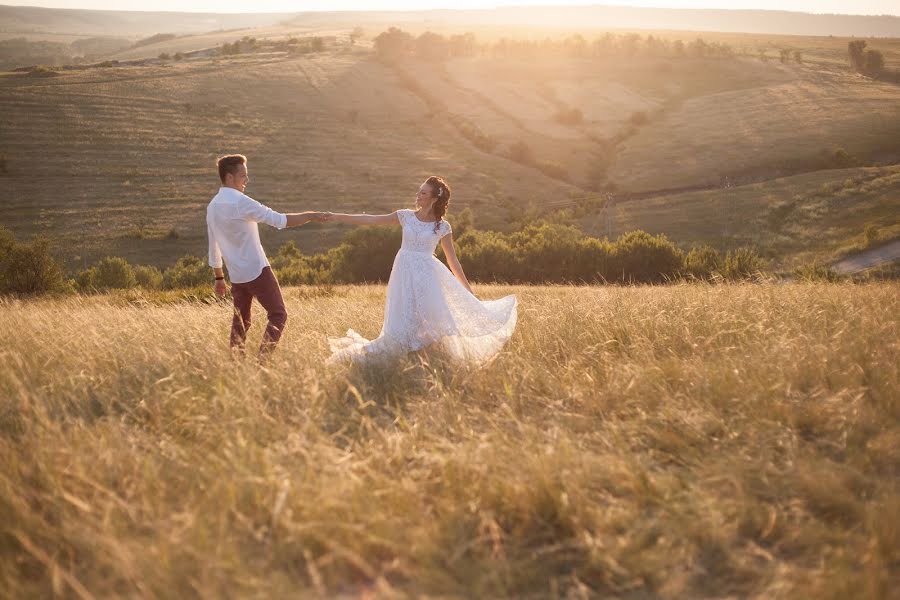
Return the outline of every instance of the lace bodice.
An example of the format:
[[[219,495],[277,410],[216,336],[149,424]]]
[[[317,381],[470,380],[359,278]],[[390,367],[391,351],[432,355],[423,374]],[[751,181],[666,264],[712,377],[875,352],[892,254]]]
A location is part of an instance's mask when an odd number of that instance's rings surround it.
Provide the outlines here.
[[[435,222],[424,222],[418,219],[412,209],[402,209],[397,212],[402,228],[402,239],[401,250],[424,253],[433,254],[440,239],[451,232],[451,225],[446,221],[442,221],[435,232]]]

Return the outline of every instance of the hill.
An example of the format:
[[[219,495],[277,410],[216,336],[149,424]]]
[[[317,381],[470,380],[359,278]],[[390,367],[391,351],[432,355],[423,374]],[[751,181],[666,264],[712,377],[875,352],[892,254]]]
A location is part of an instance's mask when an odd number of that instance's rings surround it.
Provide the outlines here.
[[[695,205],[695,199],[678,194],[708,190],[710,200],[726,181],[746,196],[747,206],[769,202],[760,182],[824,170],[821,178],[796,179],[783,192],[810,199],[830,180],[829,168],[894,163],[900,158],[900,85],[859,76],[837,60],[848,40],[713,34],[699,41],[670,32],[604,34],[594,38],[568,35],[540,42],[477,37],[476,53],[434,62],[411,57],[394,63],[375,60],[371,33],[351,44],[348,30],[334,29],[281,38],[278,25],[270,38],[251,38],[244,32],[217,33],[217,39],[243,40],[241,54],[223,55],[220,47],[179,60],[157,58],[1,74],[0,87],[3,174],[10,199],[0,209],[4,222],[19,235],[49,234],[67,249],[69,266],[81,267],[105,255],[121,255],[136,263],[171,264],[178,255],[205,253],[203,207],[218,186],[212,165],[217,154],[239,151],[251,156],[251,195],[282,210],[317,209],[387,211],[408,204],[419,181],[435,171],[448,177],[455,189],[451,212],[471,207],[478,228],[508,229],[527,206],[536,217],[584,200],[596,208],[610,189],[626,211],[616,214],[614,227],[645,226],[687,244],[712,238],[678,217],[665,229],[640,207]],[[888,194],[868,202],[835,237],[805,236],[811,248],[773,242],[778,235],[748,234],[736,227],[729,243],[750,239],[764,244],[778,262],[789,263],[806,252],[819,257],[854,245],[869,219],[887,235],[894,231]],[[343,230],[325,226],[294,232],[264,232],[264,243],[279,245],[291,239],[307,252],[335,245]],[[213,39],[205,35],[168,38],[138,48],[152,56],[205,46]],[[898,65],[900,41],[880,40],[889,68]],[[772,48],[801,53],[803,61],[778,62]],[[820,213],[810,210],[803,226],[815,230]],[[322,40],[322,49],[310,51],[313,35]],[[601,212],[582,220],[588,231]]]

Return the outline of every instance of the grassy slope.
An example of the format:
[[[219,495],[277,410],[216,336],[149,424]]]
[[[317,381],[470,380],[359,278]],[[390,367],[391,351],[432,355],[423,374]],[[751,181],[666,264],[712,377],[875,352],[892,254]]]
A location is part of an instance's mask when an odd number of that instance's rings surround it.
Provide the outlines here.
[[[882,239],[900,238],[900,166],[829,170],[737,187],[671,195],[617,204],[612,212],[611,236],[635,229],[665,234],[680,244],[705,243],[722,251],[746,245],[756,246],[780,267],[791,267],[804,262],[829,261],[864,245],[866,226],[874,225]],[[584,218],[580,224],[586,231],[599,235],[607,235],[605,214]]]
[[[508,203],[550,208],[566,203],[605,179],[598,156],[599,140],[624,137],[608,175],[625,192],[718,184],[723,175],[773,177],[789,160],[803,160],[840,146],[862,157],[893,155],[900,137],[900,88],[851,76],[833,64],[843,40],[703,33],[703,37],[750,50],[756,45],[803,47],[809,63],[801,66],[747,61],[637,59],[632,62],[547,59],[531,61],[491,59],[455,60],[442,67],[412,62],[398,70],[373,62],[364,48],[293,58],[271,56],[71,72],[52,78],[0,75],[0,127],[9,173],[3,176],[10,198],[0,209],[4,222],[22,237],[42,232],[59,239],[68,251],[68,265],[79,266],[111,253],[136,262],[166,265],[183,253],[204,253],[203,207],[218,185],[210,167],[216,154],[238,150],[251,156],[252,195],[281,209],[389,210],[406,203],[417,181],[434,171],[448,176],[455,189],[452,211],[471,206],[481,227],[505,228]],[[340,239],[341,229],[327,227],[291,232],[264,231],[264,242],[271,246],[294,240],[306,252],[326,248]],[[569,174],[570,184],[504,158],[511,144],[526,141],[538,160],[557,163]],[[492,154],[479,151],[459,130],[460,117],[498,142]],[[561,108],[580,108],[586,117],[582,125],[564,126],[552,119]],[[628,124],[630,115],[645,110],[651,121],[637,128]],[[878,40],[893,61],[894,40]],[[687,230],[668,229],[671,238],[686,239]],[[661,32],[661,36],[690,39],[684,32]],[[153,54],[176,49],[172,47],[151,48]],[[217,36],[253,34],[250,30]],[[813,194],[816,188],[791,193]]]
[[[385,288],[287,289],[289,327],[270,370],[229,362],[226,347],[228,306],[130,304],[118,296],[2,303],[0,325],[7,334],[0,355],[0,586],[16,597],[48,596],[79,588],[98,596],[167,596],[174,589],[212,596],[388,597],[391,592],[446,597],[601,597],[884,598],[900,584],[895,566],[900,546],[900,361],[897,283],[872,285],[676,286],[661,288],[476,288],[487,299],[514,291],[521,301],[519,328],[504,353],[484,370],[469,372],[427,357],[378,372],[325,368],[326,338],[354,327],[373,336],[381,320]],[[250,339],[259,340],[259,319]]]
[[[428,109],[418,97],[396,84],[393,73],[363,56],[333,55],[288,59],[240,59],[222,62],[89,70],[41,80],[9,75],[0,79],[9,173],[5,178],[10,198],[3,206],[4,220],[19,234],[50,233],[88,257],[112,253],[142,262],[167,263],[180,253],[204,253],[204,207],[218,187],[213,165],[216,154],[238,151],[251,157],[251,195],[280,209],[392,210],[410,203],[420,180],[431,173],[452,174],[450,181],[465,181],[454,196],[454,207],[483,207],[482,218],[496,225],[506,211],[491,200],[502,195],[530,198],[565,196],[569,187],[499,157],[480,154],[446,123],[428,120]],[[281,243],[293,238],[306,250],[332,245],[341,233],[332,227],[323,234],[312,229],[296,233],[265,232],[264,242]],[[181,235],[177,240],[164,239],[171,227]],[[137,229],[145,232],[150,239],[135,238]]]

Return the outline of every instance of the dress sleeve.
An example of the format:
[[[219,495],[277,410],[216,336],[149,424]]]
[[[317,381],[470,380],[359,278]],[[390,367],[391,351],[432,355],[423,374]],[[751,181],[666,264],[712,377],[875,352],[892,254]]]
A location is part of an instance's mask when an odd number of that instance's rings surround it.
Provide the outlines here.
[[[396,211],[398,219],[402,227],[407,223],[408,209],[401,209]]]
[[[443,220],[440,226],[439,232],[441,237],[443,237],[451,233],[452,233],[452,228],[449,222],[445,220]]]

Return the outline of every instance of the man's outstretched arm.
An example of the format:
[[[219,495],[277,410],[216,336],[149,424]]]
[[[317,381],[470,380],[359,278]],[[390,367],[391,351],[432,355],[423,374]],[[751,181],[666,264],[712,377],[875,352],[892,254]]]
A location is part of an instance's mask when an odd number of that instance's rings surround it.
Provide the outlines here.
[[[323,218],[323,213],[319,212],[308,211],[300,213],[286,213],[287,221],[286,227],[289,228],[303,225],[311,221],[321,221]]]

